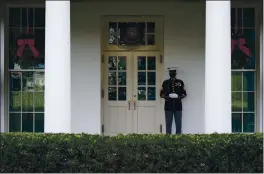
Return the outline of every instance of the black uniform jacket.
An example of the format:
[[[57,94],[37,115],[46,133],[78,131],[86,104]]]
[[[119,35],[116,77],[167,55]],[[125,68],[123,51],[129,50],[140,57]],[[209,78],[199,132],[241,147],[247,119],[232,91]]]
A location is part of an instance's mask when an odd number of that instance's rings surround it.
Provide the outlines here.
[[[166,111],[182,111],[182,104],[181,99],[185,98],[187,95],[186,91],[184,87],[184,83],[182,80],[178,79],[167,79],[169,80],[165,80],[162,85],[162,89],[160,92],[160,97],[161,97],[165,99],[165,103],[164,108]],[[170,93],[174,93],[178,94],[179,97],[177,98],[170,98],[169,95]]]

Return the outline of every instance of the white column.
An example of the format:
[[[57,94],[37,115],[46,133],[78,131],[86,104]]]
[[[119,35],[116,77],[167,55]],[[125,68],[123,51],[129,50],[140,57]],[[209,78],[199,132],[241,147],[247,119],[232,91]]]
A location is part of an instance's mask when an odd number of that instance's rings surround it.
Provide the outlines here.
[[[263,132],[263,124],[264,106],[264,3],[262,0],[263,9],[262,7],[263,18],[261,24],[260,41],[261,46],[260,63],[260,86],[261,96],[260,105],[259,119],[257,119],[259,126],[258,124],[259,130],[256,131]]]
[[[5,24],[4,13],[5,11],[3,2],[0,2],[0,60],[1,64],[0,69],[0,106],[0,132],[4,132],[7,131],[7,124],[5,110],[4,111],[5,107],[4,96],[3,94],[5,93],[5,72],[5,51],[4,39],[5,35]]]
[[[71,55],[70,48],[71,50],[70,39],[70,0],[56,1],[46,0],[46,15],[45,38],[45,132],[60,133],[71,133]]]
[[[206,0],[206,46],[205,69],[205,133],[211,133],[215,132],[222,133],[231,133],[231,29],[230,10],[231,12],[230,0],[223,1],[216,1]]]

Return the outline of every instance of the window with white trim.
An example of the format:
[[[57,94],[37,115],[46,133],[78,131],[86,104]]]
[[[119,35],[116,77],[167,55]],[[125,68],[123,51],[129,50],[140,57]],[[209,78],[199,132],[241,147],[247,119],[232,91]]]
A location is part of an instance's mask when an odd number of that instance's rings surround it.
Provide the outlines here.
[[[9,59],[8,63],[9,71],[9,132],[44,132],[44,92],[45,86],[44,80],[45,58],[44,52],[45,48],[45,8],[21,8],[8,8],[8,33]]]
[[[255,119],[256,111],[255,107],[256,95],[256,76],[255,41],[255,32],[256,34],[255,25],[255,8],[232,8],[231,13],[231,24],[232,40],[231,44],[232,48],[231,50],[232,54],[232,93],[232,132],[255,132]]]

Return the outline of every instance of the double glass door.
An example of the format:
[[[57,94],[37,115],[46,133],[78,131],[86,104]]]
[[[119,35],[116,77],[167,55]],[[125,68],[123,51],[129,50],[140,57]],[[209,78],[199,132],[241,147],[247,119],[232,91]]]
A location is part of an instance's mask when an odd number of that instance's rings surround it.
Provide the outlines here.
[[[104,128],[104,134],[113,135],[120,133],[124,134],[131,133],[158,133],[160,124],[159,117],[160,103],[159,90],[161,85],[160,72],[159,52],[109,52],[104,54],[104,92],[105,90],[103,118]]]

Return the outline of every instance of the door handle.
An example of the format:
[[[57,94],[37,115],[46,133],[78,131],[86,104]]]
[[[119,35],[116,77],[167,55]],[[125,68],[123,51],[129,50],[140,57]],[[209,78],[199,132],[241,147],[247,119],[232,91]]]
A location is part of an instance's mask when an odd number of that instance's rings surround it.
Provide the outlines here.
[[[134,110],[136,110],[136,94],[134,94],[133,97]]]
[[[129,97],[128,102],[128,110],[132,110],[130,108],[131,100]]]

